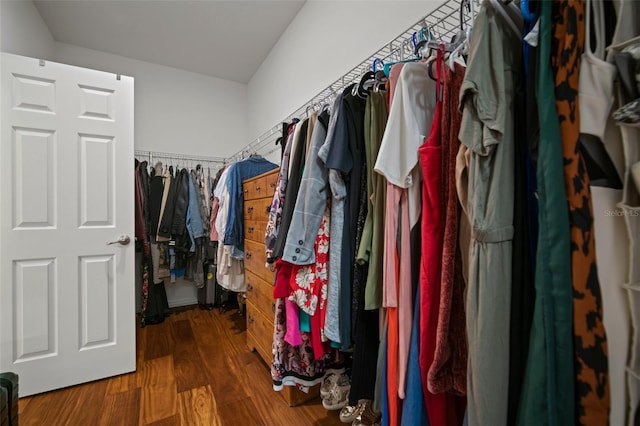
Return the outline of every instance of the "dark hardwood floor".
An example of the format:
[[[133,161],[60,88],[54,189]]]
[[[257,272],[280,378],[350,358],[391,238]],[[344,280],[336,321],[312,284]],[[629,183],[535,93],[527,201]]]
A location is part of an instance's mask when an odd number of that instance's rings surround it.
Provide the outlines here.
[[[269,369],[259,356],[247,348],[245,319],[234,310],[222,313],[218,310],[207,311],[192,307],[173,314],[161,324],[137,329],[137,372],[20,399],[19,404],[19,425],[206,425],[295,425],[341,425],[337,411],[329,412],[323,408],[318,397],[298,407],[289,407],[283,397],[273,390]]]

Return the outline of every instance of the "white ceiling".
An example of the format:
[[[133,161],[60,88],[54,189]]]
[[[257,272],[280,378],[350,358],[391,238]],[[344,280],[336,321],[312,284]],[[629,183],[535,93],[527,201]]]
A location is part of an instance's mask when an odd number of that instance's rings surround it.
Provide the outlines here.
[[[85,0],[81,1],[33,0],[36,6],[56,41],[77,45],[83,47],[244,83],[248,82],[301,8],[306,0],[271,1],[267,0],[251,1],[245,0],[223,1],[158,0],[128,1]]]

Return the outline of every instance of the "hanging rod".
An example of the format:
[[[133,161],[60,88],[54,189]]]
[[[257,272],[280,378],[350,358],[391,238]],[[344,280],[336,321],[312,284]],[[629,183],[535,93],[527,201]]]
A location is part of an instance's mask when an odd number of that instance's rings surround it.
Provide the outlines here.
[[[134,157],[141,158],[146,158],[150,164],[157,159],[162,160],[178,160],[194,162],[214,163],[225,164],[225,158],[221,157],[203,156],[199,155],[181,154],[166,152],[153,151],[139,150],[135,150]]]
[[[428,29],[438,40],[449,40],[461,30],[461,18],[465,26],[470,26],[479,9],[480,0],[450,0],[443,3],[407,29],[383,47],[365,59],[312,98],[292,113],[284,118],[277,124],[263,133],[236,153],[226,159],[226,162],[236,161],[244,158],[252,153],[260,153],[274,143],[276,138],[281,136],[282,122],[289,122],[294,118],[308,115],[309,110],[328,103],[329,99],[345,89],[349,85],[358,81],[363,74],[370,70],[374,59],[380,59],[384,62],[400,60],[414,56],[412,38],[414,33],[420,33],[422,28]],[[461,13],[462,4],[470,6],[470,11],[466,13]],[[267,155],[278,150],[272,146]]]

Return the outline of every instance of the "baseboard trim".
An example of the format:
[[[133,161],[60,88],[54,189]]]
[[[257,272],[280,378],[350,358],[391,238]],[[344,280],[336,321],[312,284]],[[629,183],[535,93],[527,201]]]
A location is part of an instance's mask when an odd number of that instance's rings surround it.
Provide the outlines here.
[[[195,298],[189,298],[173,299],[168,301],[169,307],[172,308],[198,304],[197,297]]]

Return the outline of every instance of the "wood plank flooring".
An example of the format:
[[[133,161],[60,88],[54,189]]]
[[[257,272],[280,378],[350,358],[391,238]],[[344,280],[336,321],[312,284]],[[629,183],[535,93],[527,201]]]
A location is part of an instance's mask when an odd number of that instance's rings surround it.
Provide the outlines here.
[[[20,399],[19,404],[19,425],[107,425],[140,426],[211,425],[219,426],[252,425],[301,425],[327,426],[340,424],[337,411],[327,412],[318,398],[297,407],[289,407],[283,397],[273,390],[268,367],[255,352],[250,352],[246,344],[246,320],[235,311],[222,313],[218,310],[206,311],[193,307],[174,313],[161,324],[137,329],[137,372]]]

